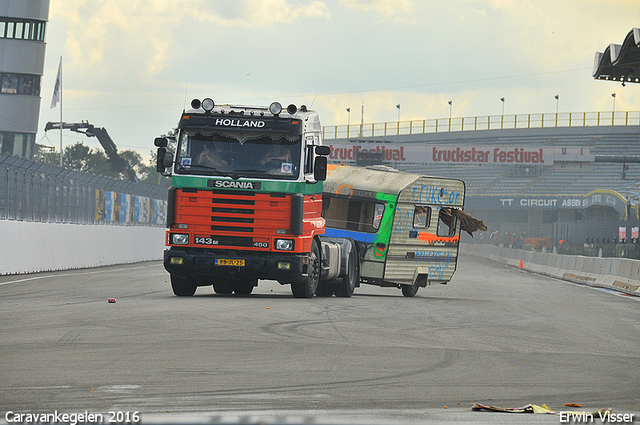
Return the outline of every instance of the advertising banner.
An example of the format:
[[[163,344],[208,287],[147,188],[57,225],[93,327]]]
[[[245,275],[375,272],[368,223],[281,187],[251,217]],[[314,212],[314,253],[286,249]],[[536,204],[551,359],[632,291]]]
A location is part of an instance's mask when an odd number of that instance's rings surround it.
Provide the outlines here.
[[[140,196],[134,196],[134,221],[140,223],[145,223],[149,222],[149,198]]]
[[[153,224],[164,224],[166,221],[166,208],[167,204],[166,201],[154,199],[153,202]]]
[[[354,163],[359,153],[381,153],[384,162],[405,163],[438,163],[461,164],[523,165],[553,165],[554,150],[552,148],[540,147],[495,146],[479,144],[477,146],[467,144],[463,145],[449,144],[444,145],[416,143],[387,143],[381,142],[373,143],[364,141],[358,142],[329,143],[331,153],[328,159],[332,163]]]
[[[116,218],[116,211],[115,213],[116,205],[116,193],[111,191],[104,191],[105,197],[104,207],[105,211],[104,218],[106,222],[114,221]]]
[[[96,190],[95,216],[95,220],[97,221],[101,221],[105,220],[105,192],[101,190]]]
[[[619,227],[618,234],[618,238],[620,241],[624,241],[626,238],[626,234],[627,228],[625,227]]]
[[[127,194],[120,194],[119,199],[120,197],[120,204],[119,221],[123,223],[130,221],[130,217],[131,195]]]

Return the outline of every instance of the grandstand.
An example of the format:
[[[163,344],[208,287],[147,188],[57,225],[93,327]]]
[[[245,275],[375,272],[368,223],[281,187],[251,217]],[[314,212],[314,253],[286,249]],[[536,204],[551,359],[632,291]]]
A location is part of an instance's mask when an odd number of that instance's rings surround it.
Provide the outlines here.
[[[524,119],[512,118],[500,121],[500,127],[461,131],[466,126],[437,124],[438,131],[403,134],[400,125],[376,125],[380,128],[399,130],[395,134],[342,138],[330,138],[339,133],[334,127],[325,132],[325,143],[333,147],[330,162],[348,165],[364,165],[372,163],[370,154],[363,162],[362,152],[380,152],[374,161],[402,170],[431,175],[459,178],[465,181],[467,190],[466,209],[487,223],[491,232],[524,234],[528,238],[546,238],[546,246],[559,246],[559,241],[566,241],[565,249],[582,247],[585,241],[585,230],[580,232],[580,240],[572,236],[571,226],[592,223],[593,231],[586,230],[587,235],[603,240],[632,242],[638,239],[637,232],[640,202],[640,113],[610,112],[607,118],[595,122],[573,117],[572,125],[566,125],[567,120],[539,120],[559,125],[519,128]],[[518,151],[539,155],[539,162],[519,153],[510,163],[497,161],[500,153]],[[620,228],[628,227],[627,236],[621,237]],[[485,156],[476,156],[478,151],[486,152]],[[603,220],[610,222],[609,226],[602,225]],[[413,124],[412,131],[422,126]],[[478,122],[470,118],[466,122]],[[512,123],[506,129],[505,122]],[[488,123],[499,121],[488,119]]]

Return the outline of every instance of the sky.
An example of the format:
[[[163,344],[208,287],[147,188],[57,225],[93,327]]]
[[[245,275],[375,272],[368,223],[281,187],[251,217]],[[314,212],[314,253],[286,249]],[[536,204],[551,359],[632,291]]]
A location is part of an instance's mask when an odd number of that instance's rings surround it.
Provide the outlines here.
[[[190,0],[51,0],[37,143],[60,148],[59,131],[43,132],[47,121],[60,121],[60,105],[50,108],[58,65],[62,56],[62,119],[67,122],[85,121],[106,129],[120,150],[133,149],[148,159],[155,138],[175,128],[181,113],[193,98],[211,97],[217,104],[267,105],[274,101],[317,109],[324,126],[445,118],[490,116],[522,114],[612,111],[614,98],[616,111],[640,111],[640,85],[595,80],[592,76],[595,52],[602,52],[611,43],[621,44],[631,28],[640,26],[640,1],[632,0]],[[97,149],[98,141],[68,131],[63,133],[63,146],[80,142]]]

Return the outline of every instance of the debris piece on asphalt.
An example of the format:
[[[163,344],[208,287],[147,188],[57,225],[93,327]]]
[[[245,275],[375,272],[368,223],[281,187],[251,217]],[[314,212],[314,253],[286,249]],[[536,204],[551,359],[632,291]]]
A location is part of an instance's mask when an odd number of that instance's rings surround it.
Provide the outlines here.
[[[481,411],[483,410],[495,412],[516,413],[535,413],[552,414],[556,413],[545,404],[540,406],[533,404],[529,404],[521,407],[513,408],[506,408],[494,406],[483,405],[479,403],[475,403],[471,410],[477,411]]]
[[[476,402],[472,408],[473,411],[487,411],[494,412],[517,413],[527,413],[550,414],[557,414],[562,416],[571,415],[574,417],[596,417],[596,415],[600,417],[606,417],[611,414],[612,408],[604,408],[593,412],[579,411],[563,411],[559,413],[555,412],[545,404],[541,406],[530,404],[521,407],[513,408],[506,408],[495,406],[484,405]],[[577,407],[583,407],[577,404],[567,403],[566,406]]]

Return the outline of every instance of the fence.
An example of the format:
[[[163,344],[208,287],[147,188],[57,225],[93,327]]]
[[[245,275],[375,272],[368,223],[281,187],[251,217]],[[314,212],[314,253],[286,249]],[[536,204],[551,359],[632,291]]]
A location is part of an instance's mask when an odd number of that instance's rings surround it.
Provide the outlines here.
[[[497,244],[502,247],[505,234],[514,235],[524,234],[525,242],[533,244],[533,248],[539,251],[544,244],[550,250],[555,246],[559,253],[565,254],[589,256],[598,256],[636,259],[640,260],[640,220],[636,219],[629,220],[601,221],[561,222],[538,225],[488,223],[491,232],[480,235],[473,239],[465,237],[465,243],[478,245],[487,244]],[[491,239],[490,235],[497,231],[499,236],[495,239]],[[507,246],[511,245],[510,241]]]
[[[323,127],[323,139],[337,139],[355,137],[365,137],[388,136],[459,131],[534,128],[561,127],[615,126],[640,125],[640,112],[614,111],[606,112],[551,113],[464,117],[459,117],[375,123],[328,126]]]
[[[13,220],[39,222],[85,224],[110,224],[156,226],[163,226],[166,220],[166,189],[62,168],[13,156],[0,155],[0,220]]]

